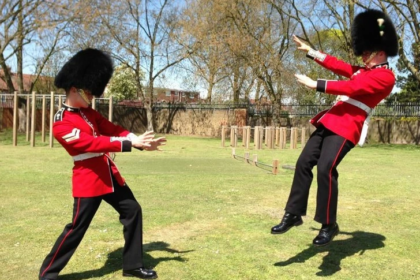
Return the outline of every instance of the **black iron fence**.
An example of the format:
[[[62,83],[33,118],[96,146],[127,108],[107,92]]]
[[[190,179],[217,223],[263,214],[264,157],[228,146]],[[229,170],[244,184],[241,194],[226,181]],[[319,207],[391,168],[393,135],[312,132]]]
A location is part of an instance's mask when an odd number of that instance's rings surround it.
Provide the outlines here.
[[[420,103],[395,103],[391,104],[380,104],[376,106],[372,113],[372,116],[381,117],[420,117]],[[287,114],[291,117],[310,117],[315,115],[319,112],[331,108],[331,106],[327,105],[316,105],[294,104],[282,106],[281,114]],[[262,109],[260,109],[256,106],[253,105],[249,107],[250,113],[259,114],[272,114],[273,110],[272,106],[266,106]]]
[[[173,103],[155,103],[153,107],[154,110],[167,109],[171,109],[212,110],[223,110],[246,109],[250,116],[272,116],[274,111],[274,106],[269,104],[249,104],[245,103],[241,104],[217,104],[199,103],[195,104]],[[393,103],[391,104],[379,104],[374,110],[372,116],[383,117],[420,117],[420,103]],[[323,110],[330,108],[332,106],[326,105],[289,104],[281,106],[281,110],[280,113],[282,117],[311,117]],[[13,103],[14,94],[0,94],[0,108],[13,108]],[[108,106],[109,102],[109,98],[97,98],[95,101],[97,106]],[[31,95],[22,94],[17,96],[20,98],[19,106],[24,105],[27,98],[32,98]],[[144,108],[141,104],[132,105],[122,104],[114,101],[114,106]],[[36,95],[36,108],[42,108],[43,96],[41,95]],[[65,96],[55,96],[54,102],[58,108],[58,103],[65,101]],[[50,95],[45,95],[46,103],[48,109],[50,106]]]
[[[215,110],[243,109],[247,109],[248,114],[252,116],[271,116],[275,110],[273,105],[267,104],[259,105],[261,104],[178,104],[159,103],[154,105],[154,109],[166,109],[175,108],[192,109]],[[394,103],[392,104],[379,104],[373,111],[372,116],[383,117],[420,117],[420,103]],[[331,108],[331,105],[319,105],[297,104],[290,104],[281,106],[280,115],[284,117],[310,117],[315,115],[319,112]]]

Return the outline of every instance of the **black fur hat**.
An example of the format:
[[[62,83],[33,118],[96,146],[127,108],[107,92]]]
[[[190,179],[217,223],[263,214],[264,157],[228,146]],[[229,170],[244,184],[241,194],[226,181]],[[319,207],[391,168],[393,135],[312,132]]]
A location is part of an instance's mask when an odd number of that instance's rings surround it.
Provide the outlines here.
[[[94,96],[99,97],[103,94],[105,88],[113,73],[113,62],[109,55],[100,50],[90,48],[77,52],[68,62],[67,61],[55,78],[54,83],[56,87],[65,89],[66,91],[73,87],[90,91]]]
[[[389,56],[396,56],[398,53],[398,40],[394,25],[388,16],[384,12],[377,10],[370,9],[358,14],[355,18],[351,30],[351,37],[353,50],[356,56],[360,56],[364,51],[368,51],[372,52],[377,51],[384,51]]]

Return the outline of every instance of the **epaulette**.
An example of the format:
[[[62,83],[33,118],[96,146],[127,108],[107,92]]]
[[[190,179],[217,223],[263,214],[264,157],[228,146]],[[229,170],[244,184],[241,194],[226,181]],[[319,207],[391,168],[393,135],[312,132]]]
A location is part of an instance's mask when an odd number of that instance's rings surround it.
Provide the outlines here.
[[[54,117],[54,123],[60,121],[62,121],[64,114],[65,108],[61,108],[61,109],[57,111]]]

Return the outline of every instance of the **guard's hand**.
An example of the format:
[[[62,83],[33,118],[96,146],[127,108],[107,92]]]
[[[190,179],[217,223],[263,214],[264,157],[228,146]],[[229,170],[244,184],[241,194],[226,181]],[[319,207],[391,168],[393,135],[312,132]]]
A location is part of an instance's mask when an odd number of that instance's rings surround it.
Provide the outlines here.
[[[154,136],[155,136],[153,131],[148,131],[143,134],[139,136],[135,137],[134,136],[131,140],[132,144],[133,147],[141,149],[145,149],[149,147],[150,147],[150,142],[153,140]]]
[[[315,81],[305,75],[299,74],[295,74],[295,75],[297,82],[298,82],[304,85],[309,88],[314,89],[316,89],[317,83],[317,81]]]
[[[293,40],[296,44],[299,51],[300,50],[307,52],[311,49],[311,47],[298,38],[296,35],[293,35]]]
[[[154,139],[149,142],[149,146],[145,147],[144,149],[148,151],[155,151],[153,150],[161,151],[160,146],[166,145],[166,138],[164,137],[159,137]]]
[[[155,136],[153,131],[148,131],[143,134],[138,136],[138,138],[142,139],[140,140],[148,141],[152,140],[154,137]]]

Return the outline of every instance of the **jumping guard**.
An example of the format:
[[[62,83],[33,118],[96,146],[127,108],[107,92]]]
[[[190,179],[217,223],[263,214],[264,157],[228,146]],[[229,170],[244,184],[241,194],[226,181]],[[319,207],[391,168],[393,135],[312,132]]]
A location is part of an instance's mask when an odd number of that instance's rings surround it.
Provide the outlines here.
[[[318,114],[310,121],[316,128],[304,148],[297,161],[290,194],[285,209],[285,213],[280,223],[271,229],[271,234],[281,234],[286,232],[294,226],[300,226],[303,222],[301,216],[305,216],[307,212],[308,197],[313,178],[312,168],[317,165],[317,188],[316,209],[314,220],[322,224],[320,231],[313,241],[313,245],[318,246],[328,245],[339,232],[339,227],[337,223],[338,176],[337,167],[347,153],[358,143],[363,144],[366,133],[363,127],[367,128],[367,123],[373,108],[390,94],[395,84],[395,77],[388,63],[388,58],[398,54],[398,40],[394,26],[389,17],[381,11],[369,9],[357,15],[354,20],[351,30],[352,47],[356,56],[361,56],[364,63],[363,67],[351,65],[327,54],[312,49],[297,37],[293,36],[294,41],[299,49],[307,53],[307,57],[312,59],[320,65],[336,74],[348,78],[348,80],[329,80],[319,79],[315,81],[304,75],[295,74],[298,82],[319,92],[338,96],[336,103],[330,108]]]

